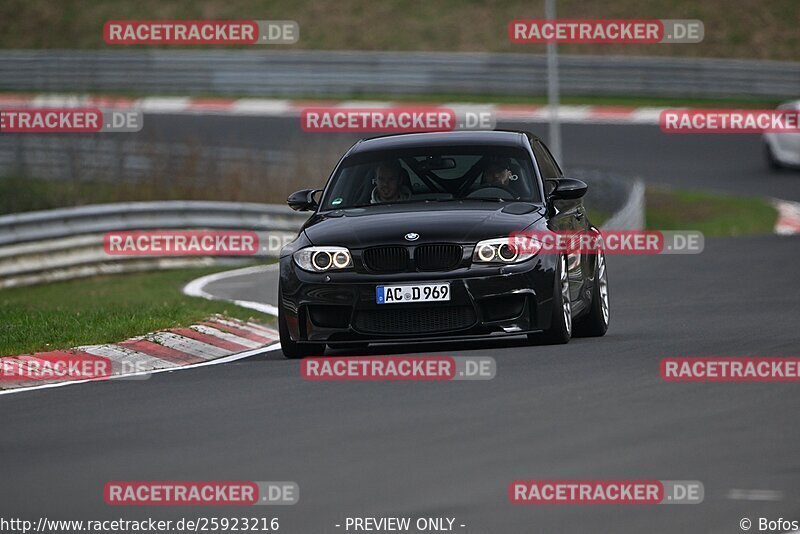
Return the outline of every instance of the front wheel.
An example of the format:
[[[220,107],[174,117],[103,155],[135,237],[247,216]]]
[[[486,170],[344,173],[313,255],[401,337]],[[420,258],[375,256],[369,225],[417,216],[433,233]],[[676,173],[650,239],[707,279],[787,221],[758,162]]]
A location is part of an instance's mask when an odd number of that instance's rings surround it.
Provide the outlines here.
[[[279,335],[282,352],[287,359],[297,359],[309,356],[320,356],[324,354],[325,344],[313,343],[299,343],[292,340],[286,322],[279,290],[278,316],[279,330]]]
[[[551,323],[551,327],[540,334],[533,334],[529,335],[529,339],[533,341],[541,341],[547,344],[564,344],[569,342],[572,334],[572,312],[571,308],[568,273],[567,260],[566,256],[562,255],[559,259],[555,274],[555,282]]]
[[[605,254],[599,250],[596,256],[595,277],[595,281],[592,293],[592,300],[587,314],[579,318],[575,323],[575,335],[583,337],[596,337],[603,336],[607,332],[609,321],[609,290]]]

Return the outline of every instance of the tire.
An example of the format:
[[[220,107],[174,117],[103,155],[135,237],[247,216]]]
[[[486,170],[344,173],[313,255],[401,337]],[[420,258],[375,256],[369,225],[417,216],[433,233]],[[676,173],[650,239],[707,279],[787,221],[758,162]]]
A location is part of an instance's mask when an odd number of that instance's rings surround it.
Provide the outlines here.
[[[555,278],[551,326],[541,334],[533,334],[529,335],[529,340],[537,342],[541,342],[545,344],[565,344],[569,342],[572,334],[572,315],[569,293],[569,285],[567,264],[567,260],[566,256],[560,255],[555,274]]]
[[[282,301],[279,288],[279,301],[278,305],[279,311],[278,321],[279,325],[279,335],[282,352],[287,359],[298,359],[309,356],[320,356],[324,354],[325,348],[325,344],[315,343],[299,343],[292,340],[290,336],[283,311]]]
[[[575,337],[599,337],[604,335],[607,331],[609,323],[609,290],[605,254],[600,250],[595,256],[596,260],[595,273],[595,282],[592,291],[592,299],[588,313],[584,315],[575,321],[574,330]]]
[[[771,146],[768,142],[764,143],[766,157],[769,168],[773,170],[780,170],[783,166],[779,160],[775,156]]]

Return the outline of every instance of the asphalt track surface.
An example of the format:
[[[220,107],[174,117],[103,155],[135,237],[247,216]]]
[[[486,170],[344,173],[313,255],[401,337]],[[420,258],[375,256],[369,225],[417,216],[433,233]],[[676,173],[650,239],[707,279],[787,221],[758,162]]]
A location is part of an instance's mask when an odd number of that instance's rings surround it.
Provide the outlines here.
[[[486,533],[559,532],[739,532],[740,518],[800,519],[800,427],[797,423],[800,394],[796,384],[672,384],[661,381],[658,362],[665,356],[714,355],[797,355],[799,342],[800,290],[797,273],[800,237],[707,238],[705,251],[698,255],[608,257],[612,319],[605,338],[573,340],[568,346],[532,346],[522,340],[373,347],[364,354],[432,354],[495,357],[498,375],[491,381],[435,383],[317,383],[300,380],[299,362],[283,360],[279,351],[230,364],[157,375],[148,380],[98,383],[11,395],[0,400],[0,508],[4,517],[65,519],[278,516],[286,533],[345,532],[336,526],[348,516],[456,517],[456,531]],[[655,127],[579,126],[564,128],[570,163],[595,166],[640,175],[648,180],[799,200],[800,175],[767,173],[761,161],[748,160],[745,136],[728,136],[688,151],[692,143],[664,137]],[[293,507],[223,508],[110,508],[103,501],[103,485],[110,480],[291,480],[300,484],[300,502]],[[507,502],[507,486],[515,479],[632,479],[699,480],[705,484],[705,501],[695,506],[517,506]],[[219,295],[275,303],[275,274],[231,278],[205,288]],[[731,490],[771,490],[771,501],[732,500]]]
[[[664,134],[654,125],[566,124],[561,127],[565,167],[594,168],[638,176],[651,183],[749,196],[763,196],[800,201],[800,171],[785,170],[771,171],[767,167],[760,135],[748,134]],[[244,117],[173,115],[148,115],[145,119],[147,132],[157,132],[158,138],[166,140],[179,139],[202,145],[249,147],[276,150],[298,151],[313,158],[316,153],[326,153],[327,164],[320,167],[320,177],[317,183],[299,185],[317,186],[324,183],[339,156],[358,139],[370,135],[347,133],[305,133],[300,130],[298,117]],[[542,123],[502,122],[497,127],[529,130],[547,140],[548,126]]]

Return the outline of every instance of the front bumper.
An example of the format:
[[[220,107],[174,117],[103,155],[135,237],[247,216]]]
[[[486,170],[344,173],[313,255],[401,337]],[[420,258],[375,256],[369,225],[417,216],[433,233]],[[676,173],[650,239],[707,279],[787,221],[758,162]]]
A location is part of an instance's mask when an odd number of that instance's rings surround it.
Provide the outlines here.
[[[293,341],[302,342],[326,343],[334,346],[338,343],[480,338],[501,335],[516,335],[541,331],[550,326],[556,255],[542,255],[516,265],[492,266],[472,266],[445,272],[412,272],[393,274],[371,274],[352,272],[311,273],[299,269],[289,255],[280,259],[281,313]],[[450,282],[451,301],[445,302],[394,304],[376,304],[375,288],[379,285],[444,281]]]

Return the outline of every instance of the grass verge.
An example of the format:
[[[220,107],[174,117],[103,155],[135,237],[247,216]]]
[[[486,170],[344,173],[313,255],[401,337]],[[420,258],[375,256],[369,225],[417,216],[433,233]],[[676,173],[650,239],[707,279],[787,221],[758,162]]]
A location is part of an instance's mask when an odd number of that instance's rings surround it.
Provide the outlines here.
[[[671,189],[648,186],[646,190],[646,216],[647,230],[699,230],[707,236],[731,236],[769,234],[773,232],[777,218],[777,210],[765,199],[731,196],[722,194],[689,190]]]
[[[592,224],[599,228],[613,215],[607,212],[587,207],[586,212],[587,210],[588,217]]]
[[[473,51],[488,52],[545,53],[545,45],[523,45],[510,42],[507,31],[511,19],[544,18],[544,0],[492,0],[486,1],[440,0],[429,2],[406,0],[340,0],[335,2],[322,0],[139,0],[135,2],[119,0],[4,0],[0,5],[0,47],[5,48],[111,48],[103,40],[103,24],[109,20],[178,20],[182,19],[235,20],[296,20],[300,26],[300,41],[296,44],[272,49]],[[800,18],[800,4],[795,0],[608,0],[601,2],[582,0],[558,0],[559,19],[701,19],[706,27],[702,43],[672,45],[635,43],[598,45],[584,44],[559,45],[559,52],[567,54],[612,54],[779,59],[797,60],[800,43],[797,22]]]
[[[227,269],[219,267],[207,268],[194,268],[97,277],[0,291],[0,355],[6,356],[92,344],[113,343],[160,329],[189,325],[216,313],[243,319],[251,318],[265,322],[272,321],[272,316],[226,303],[185,296],[181,290],[186,283],[197,277]]]

